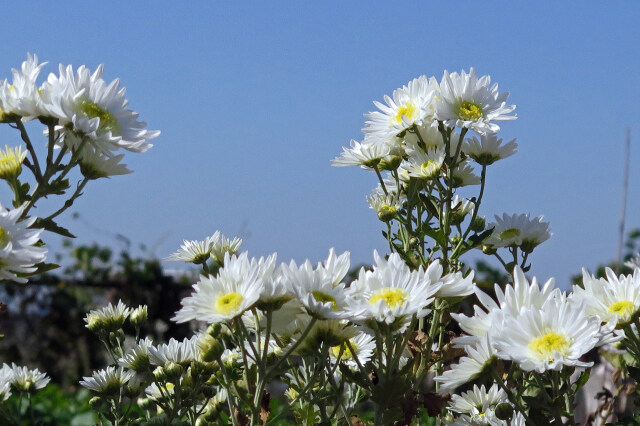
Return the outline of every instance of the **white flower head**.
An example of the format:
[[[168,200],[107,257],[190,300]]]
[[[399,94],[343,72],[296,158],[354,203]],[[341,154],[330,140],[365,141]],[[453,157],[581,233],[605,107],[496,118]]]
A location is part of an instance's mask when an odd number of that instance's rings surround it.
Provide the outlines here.
[[[375,193],[366,197],[371,209],[374,209],[379,219],[384,222],[388,222],[394,219],[395,215],[402,207],[402,203],[395,194],[383,194]]]
[[[22,391],[32,392],[38,389],[45,387],[51,379],[46,374],[41,372],[37,369],[30,369],[26,367],[22,367],[12,363],[11,370],[12,368],[13,375],[11,383],[13,388]]]
[[[496,133],[500,128],[494,121],[514,120],[518,117],[514,115],[507,115],[515,109],[515,105],[507,105],[508,92],[499,93],[497,84],[490,85],[490,76],[477,77],[475,69],[471,68],[469,74],[462,70],[460,74],[456,72],[450,73],[445,70],[440,86],[440,92],[435,103],[435,118],[442,121],[449,127],[469,128],[479,134]]]
[[[109,332],[118,330],[123,326],[124,322],[128,317],[131,311],[120,299],[115,307],[111,302],[107,306],[97,310],[91,310],[86,316],[84,320],[88,329],[92,331],[105,331]]]
[[[356,336],[348,339],[349,345],[345,343],[333,346],[329,352],[331,358],[335,363],[339,358],[339,361],[354,369],[358,368],[358,362],[363,366],[370,360],[376,347],[375,341],[373,336],[363,332],[359,332]],[[355,353],[355,354],[350,350],[352,349]]]
[[[7,364],[3,364],[0,370],[0,400],[4,401],[4,400],[8,399],[11,394],[11,385],[13,380],[14,374],[13,369]]]
[[[624,265],[632,269],[640,268],[640,253],[638,253],[632,258],[624,263]]]
[[[22,169],[22,165],[27,155],[27,151],[24,151],[21,146],[14,148],[6,145],[4,150],[0,150],[0,179],[13,179],[20,175]]]
[[[506,394],[497,384],[493,384],[488,391],[483,384],[481,387],[474,385],[472,390],[463,393],[459,395],[453,395],[449,404],[449,410],[463,415],[468,416],[471,424],[505,424],[495,416],[495,408],[502,403],[508,402],[508,398]]]
[[[0,279],[4,279],[21,283],[25,283],[29,280],[20,275],[32,273],[36,271],[35,265],[44,261],[46,256],[47,248],[37,246],[43,229],[29,229],[37,219],[34,217],[20,221],[26,205],[10,210],[0,205]]]
[[[343,151],[340,157],[337,157],[333,160],[331,162],[333,166],[338,167],[353,166],[358,165],[365,169],[371,170],[380,163],[380,161],[390,153],[389,145],[385,143],[360,143],[352,139],[350,143],[351,148],[343,147]]]
[[[475,174],[472,166],[467,162],[469,161],[465,161],[460,163],[453,169],[452,174],[452,187],[460,187],[473,185],[477,185],[481,183],[481,178]]]
[[[212,236],[206,237],[204,241],[192,240],[193,241],[184,240],[179,250],[169,256],[164,260],[173,261],[182,261],[197,264],[201,264],[207,261],[211,256],[213,245],[220,240],[220,232],[216,231]]]
[[[406,174],[411,177],[423,179],[432,179],[440,175],[441,168],[444,161],[445,155],[444,149],[441,147],[439,148],[430,148],[427,152],[415,150],[410,152],[407,161],[402,163],[400,167],[400,172],[406,171]]]
[[[75,72],[71,65],[65,67],[60,64],[59,75],[50,74],[42,89],[43,104],[48,114],[59,119],[60,125],[55,129],[62,132],[62,139],[69,148],[76,148],[87,138],[96,150],[106,155],[120,148],[135,152],[144,152],[152,146],[148,141],[158,136],[161,132],[146,130],[146,123],[138,121],[138,114],[127,108],[128,102],[125,98],[125,89],[120,87],[119,78],[107,84],[103,78],[103,68],[101,64],[94,73],[84,66],[80,66]]]
[[[127,352],[123,357],[118,360],[118,364],[123,367],[134,371],[138,373],[142,373],[148,370],[150,366],[150,349],[153,345],[152,341],[148,336],[142,340]]]
[[[101,395],[112,395],[119,392],[124,385],[134,376],[134,371],[126,370],[121,367],[110,366],[105,369],[96,371],[93,373],[92,377],[83,377],[83,381],[79,381],[80,385]]]
[[[488,133],[490,134],[481,135],[479,139],[475,136],[470,139],[466,139],[465,144],[462,151],[481,165],[490,165],[497,161],[511,156],[516,153],[517,148],[517,144],[514,139],[503,145],[502,144],[503,140],[493,133]]]
[[[218,238],[214,238],[214,243],[211,249],[211,258],[219,264],[223,264],[226,254],[232,255],[237,253],[242,243],[242,239],[235,237],[232,239],[226,237],[222,234],[218,232]]]
[[[502,247],[517,246],[526,252],[530,252],[537,246],[551,237],[549,222],[542,222],[543,216],[539,216],[531,220],[528,214],[514,214],[510,216],[504,213],[502,217],[495,215],[496,223],[489,224],[486,228],[494,228],[493,233],[487,241],[486,245],[498,248]]]
[[[379,110],[364,115],[368,119],[363,130],[365,134],[365,142],[371,142],[384,141],[396,136],[413,125],[431,121],[433,113],[432,104],[437,84],[434,78],[428,79],[425,75],[413,80],[406,85],[394,91],[391,97],[384,95],[385,104],[375,101],[374,104]]]
[[[148,346],[150,364],[158,366],[163,366],[168,362],[172,362],[177,364],[186,365],[194,361],[199,359],[200,353],[198,346],[197,347],[198,336],[194,335],[190,339],[186,338],[181,341],[171,338],[168,344],[163,344],[156,346]]]
[[[5,80],[0,83],[0,116],[14,114],[22,117],[26,120],[34,118],[40,115],[44,115],[41,105],[42,102],[39,89],[36,83],[39,74],[42,68],[47,63],[38,64],[38,59],[37,55],[27,54],[27,60],[23,62],[20,70],[12,69],[13,79],[12,84]]]
[[[107,178],[111,176],[129,174],[133,171],[129,170],[125,164],[120,164],[125,154],[113,155],[106,155],[96,150],[91,146],[85,145],[82,149],[79,159],[79,163],[81,172],[86,178],[91,179]]]

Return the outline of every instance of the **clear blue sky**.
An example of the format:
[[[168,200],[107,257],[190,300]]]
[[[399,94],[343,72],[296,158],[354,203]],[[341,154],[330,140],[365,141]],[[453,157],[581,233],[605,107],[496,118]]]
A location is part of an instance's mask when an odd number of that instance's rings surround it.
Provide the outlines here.
[[[485,203],[481,212],[491,219],[494,213],[530,212],[551,221],[554,236],[534,253],[532,273],[542,278],[554,276],[562,283],[583,266],[592,267],[615,256],[620,208],[625,128],[630,127],[633,140],[627,227],[640,227],[640,176],[635,165],[640,157],[640,49],[637,29],[640,3],[631,1],[590,2],[401,2],[278,2],[41,1],[15,3],[5,11],[0,48],[0,76],[6,76],[32,52],[51,62],[43,75],[56,71],[58,62],[94,67],[104,62],[106,79],[122,78],[131,105],[152,128],[163,132],[149,153],[127,155],[127,163],[136,173],[91,184],[73,209],[95,227],[125,234],[135,242],[150,245],[161,258],[176,250],[183,239],[201,239],[218,229],[230,236],[240,233],[253,256],[278,251],[280,260],[324,259],[330,247],[351,251],[354,263],[372,261],[372,249],[386,250],[379,223],[364,198],[375,184],[374,176],[355,168],[332,168],[329,163],[352,138],[361,140],[362,114],[373,109],[372,102],[421,74],[441,76],[444,69],[456,71],[474,66],[480,74],[488,74],[510,93],[520,119],[503,125],[502,138],[518,137],[519,153],[490,169]],[[114,240],[67,216],[61,221],[79,234],[79,241],[114,244]],[[4,144],[15,134],[3,132]]]

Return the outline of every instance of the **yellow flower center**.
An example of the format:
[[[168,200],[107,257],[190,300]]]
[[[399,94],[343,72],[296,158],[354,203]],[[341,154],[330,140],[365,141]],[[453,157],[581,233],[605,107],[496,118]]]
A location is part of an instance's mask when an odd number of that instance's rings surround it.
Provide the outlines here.
[[[630,301],[619,301],[609,306],[608,311],[613,314],[614,314],[620,317],[624,320],[628,319],[633,313],[634,309],[633,303]]]
[[[483,112],[481,106],[478,104],[466,101],[465,101],[460,104],[458,111],[458,115],[462,120],[467,121],[476,121],[483,116]]]
[[[90,118],[99,118],[100,121],[99,126],[101,130],[115,133],[120,131],[120,127],[116,117],[112,113],[93,102],[85,99],[80,102],[79,107],[80,111]]]
[[[26,154],[23,154],[21,148],[15,148],[7,147],[7,150],[0,150],[0,178],[5,179],[13,178],[18,176],[21,172],[21,166]]]
[[[562,355],[566,355],[570,348],[570,341],[563,335],[553,332],[548,332],[548,333],[531,341],[529,345],[530,350],[541,359],[549,361],[554,359],[554,351]]]
[[[396,288],[387,288],[377,292],[369,298],[368,302],[373,305],[376,305],[379,300],[383,300],[386,305],[391,308],[394,308],[405,303],[407,299],[407,294],[403,290]]]
[[[332,346],[331,350],[334,357],[337,358],[340,354],[341,349],[342,351],[341,360],[350,360],[354,358],[349,348],[344,344],[340,345]],[[358,348],[354,341],[350,339],[351,346],[356,353],[358,352]]]
[[[4,228],[0,226],[0,247],[5,247],[7,243],[11,240],[11,234],[4,229]]]
[[[312,291],[312,295],[314,296],[315,300],[321,303],[331,303],[334,310],[337,308],[337,304],[336,299],[329,295],[325,293],[318,291]]]
[[[235,313],[238,311],[243,300],[243,296],[239,293],[235,292],[230,292],[218,298],[215,303],[216,310],[221,314],[227,316]]]
[[[500,234],[500,238],[501,240],[505,240],[516,237],[520,235],[520,230],[516,228],[512,228],[504,231]]]
[[[417,118],[418,114],[418,109],[416,105],[412,101],[408,101],[399,107],[397,112],[395,116],[390,120],[391,124],[396,124],[396,125],[400,124],[404,122],[403,117],[412,122]]]

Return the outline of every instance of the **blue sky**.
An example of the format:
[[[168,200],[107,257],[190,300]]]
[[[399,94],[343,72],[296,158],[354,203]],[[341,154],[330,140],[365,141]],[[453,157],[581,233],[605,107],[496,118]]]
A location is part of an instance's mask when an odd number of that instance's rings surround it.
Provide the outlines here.
[[[86,222],[73,221],[69,214],[61,221],[77,233],[80,242],[116,243],[96,228],[121,233],[163,257],[175,250],[183,239],[201,239],[218,229],[230,236],[241,234],[251,255],[264,255],[277,250],[280,260],[324,259],[330,247],[351,251],[353,263],[371,262],[373,249],[386,250],[379,223],[364,198],[375,184],[374,176],[356,168],[332,168],[329,163],[351,139],[360,139],[365,113],[373,108],[372,102],[421,74],[434,75],[475,67],[479,74],[490,74],[517,106],[518,120],[502,125],[501,138],[518,138],[519,154],[490,167],[486,197],[481,213],[492,219],[493,214],[524,212],[550,220],[554,236],[534,253],[532,273],[542,278],[554,276],[562,283],[583,266],[590,268],[615,256],[620,209],[625,128],[631,128],[632,143],[627,227],[640,227],[636,141],[640,141],[640,50],[637,29],[640,3],[628,1],[597,3],[577,2],[405,2],[400,5],[383,2],[212,2],[38,2],[12,4],[10,19],[4,19],[0,51],[0,76],[7,76],[31,52],[50,62],[43,75],[56,71],[58,63],[95,67],[104,62],[106,79],[122,78],[131,106],[151,128],[163,130],[149,153],[127,155],[127,163],[136,173],[92,184],[73,208]],[[17,135],[3,131],[4,144],[16,141]],[[1,202],[9,203],[6,191]]]

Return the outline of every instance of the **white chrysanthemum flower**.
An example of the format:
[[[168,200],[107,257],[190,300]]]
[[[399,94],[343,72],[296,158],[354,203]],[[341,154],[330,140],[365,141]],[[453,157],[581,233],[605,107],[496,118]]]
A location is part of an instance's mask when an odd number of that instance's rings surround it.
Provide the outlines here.
[[[413,125],[432,120],[433,111],[432,104],[437,83],[433,77],[430,82],[425,75],[413,80],[406,85],[394,91],[392,97],[384,96],[385,104],[375,101],[374,104],[379,110],[364,115],[368,119],[363,130],[365,134],[365,142],[385,141],[397,135]]]
[[[123,326],[124,322],[132,310],[124,304],[120,299],[115,307],[111,302],[107,306],[97,310],[91,310],[86,316],[84,320],[88,329],[92,331],[115,331],[119,329]]]
[[[27,54],[27,60],[22,63],[21,70],[12,69],[13,81],[10,85],[7,80],[0,82],[0,116],[14,114],[22,117],[27,120],[44,114],[41,105],[41,98],[39,89],[36,83],[39,73],[46,62],[38,65],[38,60],[37,55]]]
[[[514,139],[503,145],[502,144],[502,139],[498,138],[496,134],[488,134],[484,135],[481,135],[480,138],[474,137],[466,140],[462,151],[481,165],[490,165],[497,161],[511,156],[517,152],[517,144]]]
[[[318,320],[314,322],[311,328],[295,351],[297,353],[301,355],[316,355],[321,347],[326,346],[331,347],[343,344],[346,340],[351,339],[356,336],[357,332],[354,326],[344,320],[328,319],[330,320]],[[298,329],[303,330],[307,329],[311,319],[309,316],[299,318],[300,323]],[[291,340],[290,345],[294,345],[302,337],[299,335],[294,335]]]
[[[475,291],[476,287],[475,283],[473,281],[474,275],[474,271],[471,271],[465,278],[461,272],[450,273],[443,276],[443,268],[438,260],[436,260],[430,264],[425,272],[425,274],[428,280],[433,283],[442,283],[439,289],[436,293],[436,297],[462,297],[471,294]]]
[[[442,287],[442,282],[432,282],[420,267],[417,271],[411,271],[397,253],[392,253],[386,261],[374,251],[375,264],[373,271],[367,271],[362,267],[357,280],[353,281],[349,289],[349,310],[355,322],[366,324],[371,322],[390,325],[396,329],[400,329],[414,316],[421,318],[429,314],[431,310],[426,308],[434,299],[434,295]]]
[[[380,163],[380,161],[390,153],[390,146],[384,143],[360,143],[352,139],[350,143],[351,148],[343,147],[343,151],[340,156],[331,161],[332,165],[336,167],[355,166],[360,166],[364,169],[372,169]]]
[[[0,178],[8,180],[14,179],[19,176],[22,170],[22,165],[27,155],[27,151],[24,151],[21,146],[14,148],[6,145],[4,150],[0,150]]]
[[[401,201],[394,195],[377,194],[375,193],[366,197],[366,198],[371,208],[375,210],[379,219],[384,222],[388,222],[394,218],[396,214],[402,207]]]
[[[506,105],[509,92],[499,93],[497,84],[490,85],[490,76],[477,77],[475,69],[471,68],[468,74],[463,70],[460,74],[456,72],[452,73],[445,71],[440,85],[440,92],[435,102],[435,119],[442,121],[449,127],[469,128],[480,134],[499,132],[499,126],[494,121],[514,120],[518,117],[514,115],[507,115],[515,109],[515,105]]]
[[[156,400],[167,397],[171,397],[175,391],[175,386],[172,382],[167,382],[163,384],[165,385],[159,387],[156,383],[153,383],[146,388],[145,391],[147,397],[153,400]]]
[[[489,368],[492,368],[491,365],[496,356],[496,351],[493,346],[489,336],[487,335],[478,340],[476,345],[469,345],[464,348],[467,355],[460,358],[459,362],[451,365],[451,369],[446,371],[440,376],[436,376],[433,380],[441,384],[438,391],[441,394],[452,393],[456,388],[477,378]]]
[[[350,267],[350,252],[346,251],[337,257],[334,248],[331,248],[327,259],[323,262],[317,264],[316,270],[325,275],[331,280],[334,286],[340,284],[348,272]]]
[[[12,377],[11,384],[14,388],[20,391],[32,392],[38,389],[44,388],[49,383],[50,379],[46,374],[41,372],[37,369],[30,369],[26,367],[22,367],[12,363],[11,367],[13,375]]]
[[[127,352],[123,357],[118,360],[118,364],[123,367],[134,371],[138,373],[142,373],[146,371],[150,368],[150,349],[153,345],[152,341],[148,336],[142,340]]]
[[[164,366],[166,362],[172,362],[183,365],[188,364],[193,361],[198,360],[200,356],[200,351],[197,345],[198,336],[194,335],[190,339],[186,338],[181,341],[171,338],[168,344],[163,344],[156,346],[148,346],[149,356],[149,360],[152,365],[160,366]]]
[[[210,323],[217,323],[233,319],[241,315],[257,302],[261,293],[263,280],[258,275],[258,271],[254,270],[245,279],[237,280],[228,275],[221,275],[217,277],[209,276],[201,276],[200,281],[193,286],[195,292],[181,301],[182,307],[174,316],[173,320],[180,323],[192,320],[204,321]]]
[[[108,156],[97,151],[91,146],[84,146],[79,161],[80,168],[82,175],[89,179],[107,178],[111,176],[129,174],[134,171],[127,169],[126,165],[120,163],[124,157],[124,154],[114,155]]]
[[[631,321],[640,310],[640,269],[635,269],[632,275],[622,275],[618,278],[610,268],[606,268],[607,279],[601,278],[599,279],[591,275],[583,267],[583,287],[574,285],[571,297],[573,301],[584,304],[586,315],[599,317],[602,322],[617,324],[625,324]]]
[[[638,253],[632,258],[628,261],[625,262],[624,265],[632,269],[640,268],[640,253]]]
[[[414,150],[416,151],[410,151],[408,160],[400,165],[400,171],[406,171],[408,176],[423,179],[432,179],[440,175],[440,171],[445,157],[444,149],[440,147],[441,148],[430,148],[427,152]]]
[[[133,371],[123,369],[122,367],[118,367],[110,366],[105,369],[96,371],[93,373],[92,377],[83,377],[84,380],[79,382],[80,385],[102,395],[111,395],[120,392],[121,388],[133,377],[134,373]]]
[[[466,161],[460,163],[453,169],[452,174],[452,187],[460,187],[473,185],[477,185],[481,183],[481,178],[475,174],[472,166]]]
[[[453,395],[449,404],[449,410],[469,417],[472,424],[484,424],[488,425],[499,424],[506,424],[495,416],[495,408],[502,403],[508,402],[508,398],[506,394],[497,384],[493,384],[487,391],[484,385],[480,387],[474,385],[472,390],[463,393],[459,395]]]
[[[87,137],[96,150],[106,155],[120,148],[135,152],[144,152],[152,146],[148,141],[158,136],[160,131],[146,131],[146,123],[138,121],[138,114],[127,108],[128,102],[125,98],[125,89],[120,87],[119,78],[107,84],[103,78],[103,68],[101,64],[93,74],[84,66],[80,66],[75,73],[72,67],[59,65],[60,76],[50,74],[42,89],[43,106],[49,114],[59,119],[61,125],[55,128],[62,133],[63,143],[72,148],[76,148]]]
[[[211,258],[219,264],[223,264],[226,254],[232,255],[237,253],[242,243],[242,239],[235,237],[232,239],[226,237],[222,234],[218,232],[218,238],[215,239],[213,245],[211,249]]]
[[[213,245],[220,240],[220,232],[216,231],[212,236],[206,237],[204,241],[193,240],[193,241],[184,240],[179,250],[164,259],[168,261],[182,261],[197,264],[201,264],[207,261],[211,256]]]
[[[474,305],[474,316],[468,317],[463,314],[452,314],[453,318],[457,321],[462,330],[469,335],[459,337],[453,340],[459,348],[465,345],[474,345],[489,331],[500,334],[502,324],[502,317],[505,313],[510,315],[516,316],[526,309],[531,307],[540,308],[550,300],[559,297],[559,290],[554,288],[555,282],[553,278],[546,281],[541,288],[535,276],[530,283],[521,268],[514,267],[514,283],[507,285],[503,290],[497,283],[494,287],[495,296],[496,300],[478,288],[474,289],[481,306]]]
[[[14,374],[13,369],[7,364],[3,364],[0,370],[0,400],[4,401],[4,400],[8,399],[11,395],[11,385],[13,380]]]
[[[450,206],[451,204],[450,215],[452,224],[456,225],[462,223],[467,215],[472,212],[475,207],[475,203],[473,201],[460,197],[456,194],[451,201]]]
[[[355,353],[355,357],[346,343],[333,346],[329,352],[330,357],[334,362],[338,360],[338,355],[340,361],[351,368],[358,368],[358,362],[363,366],[370,360],[376,347],[374,336],[361,332],[354,337],[348,339],[350,347]]]
[[[511,360],[519,364],[520,368],[526,371],[534,370],[540,373],[550,370],[561,370],[564,366],[577,367],[590,367],[593,363],[583,362],[579,359],[599,343],[600,321],[596,318],[587,316],[584,311],[584,307],[556,299],[551,299],[541,309],[531,308],[525,310],[519,315],[509,315],[505,320],[500,333],[493,334],[494,343],[500,358]]]
[[[24,211],[25,205],[11,210],[4,208],[0,203],[0,279],[14,281],[20,283],[27,283],[27,279],[17,274],[28,274],[36,271],[35,265],[45,260],[47,249],[43,247],[36,247],[43,229],[32,229],[28,228],[36,221],[35,217],[19,221]]]
[[[314,270],[309,260],[299,266],[292,260],[289,265],[283,264],[281,267],[283,276],[290,294],[291,294],[301,302],[309,314],[320,319],[337,319],[346,318],[349,314],[343,310],[346,306],[345,289],[345,284],[340,284],[334,285],[334,278],[321,267]]]
[[[537,246],[551,237],[549,222],[542,222],[543,216],[539,216],[531,220],[528,214],[514,214],[510,216],[504,213],[502,218],[496,215],[496,223],[491,223],[487,225],[487,229],[494,227],[493,233],[487,241],[486,245],[498,248],[503,247],[516,246],[521,247],[522,251],[530,252]]]
[[[225,349],[222,354],[220,359],[223,364],[228,367],[232,366],[243,361],[242,352],[237,348],[232,349]]]

